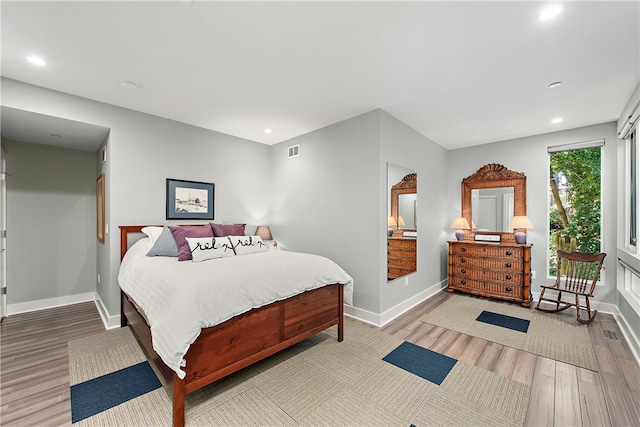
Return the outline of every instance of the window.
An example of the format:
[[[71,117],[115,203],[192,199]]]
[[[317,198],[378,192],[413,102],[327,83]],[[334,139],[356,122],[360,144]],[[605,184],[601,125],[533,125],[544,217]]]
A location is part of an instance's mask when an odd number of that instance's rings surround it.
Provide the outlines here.
[[[632,132],[627,142],[628,146],[627,156],[628,162],[628,173],[627,177],[628,187],[627,196],[628,205],[626,209],[627,215],[627,219],[626,221],[628,229],[627,235],[628,239],[626,243],[632,248],[637,248],[637,227],[638,213],[637,209],[638,187],[638,153],[637,130]]]
[[[557,276],[556,255],[557,249],[568,251],[580,251],[594,253],[601,253],[601,192],[602,148],[604,140],[549,147],[549,169],[550,185],[549,208],[549,238],[548,243],[549,251],[548,274],[552,276]]]

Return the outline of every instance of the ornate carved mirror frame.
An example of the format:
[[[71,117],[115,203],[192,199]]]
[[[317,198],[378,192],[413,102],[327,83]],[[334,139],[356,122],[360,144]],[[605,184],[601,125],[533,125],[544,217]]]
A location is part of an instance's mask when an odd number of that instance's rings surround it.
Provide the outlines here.
[[[514,216],[522,215],[526,215],[526,177],[523,173],[510,170],[500,164],[492,163],[482,167],[474,174],[462,180],[462,217],[466,218],[469,224],[472,225],[472,190],[481,189],[507,187],[513,187],[514,191]],[[501,240],[514,241],[514,232],[482,232],[482,234],[497,234],[501,236]],[[472,229],[465,231],[465,238],[469,238],[474,239],[476,234]]]
[[[410,173],[405,176],[401,181],[395,184],[391,188],[391,216],[397,220],[398,216],[398,203],[399,195],[404,194],[411,194],[417,192],[417,173]]]

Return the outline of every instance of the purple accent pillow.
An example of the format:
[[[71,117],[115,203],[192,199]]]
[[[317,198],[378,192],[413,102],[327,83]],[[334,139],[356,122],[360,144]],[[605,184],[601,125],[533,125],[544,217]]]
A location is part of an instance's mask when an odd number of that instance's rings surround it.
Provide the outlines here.
[[[209,223],[213,231],[213,235],[216,237],[237,236],[245,236],[245,224],[221,224]]]
[[[194,238],[209,237],[213,237],[212,228],[208,225],[195,225],[191,226],[168,226],[176,242],[178,249],[178,261],[192,260],[191,250],[187,241],[186,242],[186,237]]]

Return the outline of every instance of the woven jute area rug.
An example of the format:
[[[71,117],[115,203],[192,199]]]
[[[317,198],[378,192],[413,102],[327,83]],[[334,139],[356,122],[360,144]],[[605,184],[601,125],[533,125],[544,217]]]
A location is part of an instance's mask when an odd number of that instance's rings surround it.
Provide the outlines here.
[[[402,340],[346,318],[345,341],[337,343],[335,327],[187,396],[186,409],[186,426],[460,426],[465,425],[488,426],[520,426],[524,423],[531,387],[457,360],[440,386],[382,359],[403,344]],[[91,391],[94,379],[145,361],[146,357],[128,327],[69,342],[71,387],[87,383],[83,390],[98,399],[106,399],[101,390]],[[165,384],[158,388],[75,422],[76,426],[171,426],[171,406],[170,391]]]
[[[467,295],[454,294],[443,303],[419,319],[424,322],[504,345],[594,371],[598,370],[595,356],[588,330],[589,325],[581,324],[576,321],[575,311],[558,313],[546,313],[523,307],[516,303],[497,302]],[[526,333],[515,331],[481,322],[476,320],[483,311],[529,320],[529,327]]]

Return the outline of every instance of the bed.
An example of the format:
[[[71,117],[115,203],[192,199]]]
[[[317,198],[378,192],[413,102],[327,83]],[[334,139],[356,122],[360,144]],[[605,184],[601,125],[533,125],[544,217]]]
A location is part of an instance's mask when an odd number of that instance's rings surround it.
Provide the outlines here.
[[[197,262],[145,256],[150,243],[140,238],[144,225],[121,226],[121,266],[118,278],[122,298],[121,327],[130,326],[168,384],[173,388],[173,426],[183,426],[185,422],[185,395],[190,393],[297,343],[337,324],[337,341],[343,341],[345,290],[347,303],[351,303],[353,280],[331,260],[313,255],[275,251]],[[197,277],[210,277],[207,269],[214,270],[230,281],[231,274],[224,275],[224,271],[243,272],[247,277],[239,277],[237,286],[231,286],[230,309],[211,308],[218,302],[206,303],[204,296],[188,297],[190,291],[216,295],[215,300],[222,299],[215,291],[216,285],[189,278],[192,270]],[[276,282],[289,282],[292,278],[283,278],[277,271],[298,271],[293,264],[310,263],[308,257],[316,257],[328,270],[310,282],[293,289],[270,288]],[[248,284],[246,290],[242,283],[256,283],[256,269],[268,279],[269,296],[249,294],[255,290]],[[181,329],[178,347],[171,343],[174,332],[167,329]],[[178,290],[167,304],[167,290],[172,286]],[[137,276],[138,271],[148,271],[154,274],[143,280]],[[194,333],[195,316],[203,317]],[[248,304],[237,297],[245,294]],[[178,309],[175,313],[169,310],[169,305]],[[338,273],[332,270],[331,263],[339,269]],[[154,303],[161,301],[160,310]],[[185,310],[189,303],[193,310]]]

